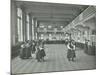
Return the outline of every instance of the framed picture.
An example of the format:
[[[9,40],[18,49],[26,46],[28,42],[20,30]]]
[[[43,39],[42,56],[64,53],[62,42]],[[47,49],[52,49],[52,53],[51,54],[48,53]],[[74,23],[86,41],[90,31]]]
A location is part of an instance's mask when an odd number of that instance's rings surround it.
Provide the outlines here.
[[[96,6],[92,5],[65,4],[57,3],[41,2],[27,1],[23,1],[11,0],[11,74],[32,74],[36,73],[53,72],[71,71],[80,70],[87,70],[96,69],[96,53],[95,55],[96,49],[96,45],[90,45],[89,42],[96,42],[96,38],[95,40],[96,34]],[[91,38],[91,39],[88,38],[92,37]]]

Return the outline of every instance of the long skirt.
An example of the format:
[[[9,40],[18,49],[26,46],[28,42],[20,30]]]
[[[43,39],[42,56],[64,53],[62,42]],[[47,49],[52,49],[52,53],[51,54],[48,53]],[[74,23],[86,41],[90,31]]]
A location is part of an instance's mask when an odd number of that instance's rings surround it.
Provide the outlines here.
[[[67,54],[67,58],[71,58],[71,54],[72,56],[71,52],[71,51],[72,50],[68,49]]]
[[[32,47],[32,53],[35,53],[36,50],[35,47],[36,46]]]
[[[26,52],[26,58],[32,57],[31,56],[31,49],[29,48],[25,48],[27,49]]]
[[[26,52],[27,52],[26,48],[24,48],[20,50],[20,58],[24,59],[26,56]]]
[[[41,52],[41,57],[47,56],[46,55],[44,49],[43,49],[39,52]]]
[[[75,50],[70,51],[72,52],[72,58],[75,58],[76,57]]]
[[[76,57],[75,51],[73,50],[68,49],[67,56],[67,58],[72,58]]]
[[[36,54],[36,58],[39,62],[40,60],[41,58],[42,60],[41,53],[39,50]]]

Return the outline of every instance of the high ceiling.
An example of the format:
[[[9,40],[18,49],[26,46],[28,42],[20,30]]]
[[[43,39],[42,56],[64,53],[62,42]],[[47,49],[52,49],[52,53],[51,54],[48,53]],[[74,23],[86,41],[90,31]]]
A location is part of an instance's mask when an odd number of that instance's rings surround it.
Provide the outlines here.
[[[16,4],[18,7],[21,6],[25,7],[25,9],[27,13],[31,13],[39,22],[47,22],[48,24],[47,25],[51,24],[49,25],[54,25],[54,23],[59,23],[60,22],[62,26],[66,26],[68,24],[73,20],[82,12],[89,6],[85,5],[79,5],[67,4],[63,4],[49,3],[39,2],[35,2],[21,1],[16,1]],[[50,23],[48,23],[49,21]]]

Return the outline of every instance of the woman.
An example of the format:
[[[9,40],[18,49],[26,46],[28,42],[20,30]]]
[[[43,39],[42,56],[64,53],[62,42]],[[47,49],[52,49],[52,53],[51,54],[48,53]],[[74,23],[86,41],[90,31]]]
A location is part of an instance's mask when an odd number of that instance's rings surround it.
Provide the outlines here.
[[[36,45],[34,41],[33,40],[32,47],[32,54],[34,54],[36,50],[35,46],[36,48]]]
[[[21,46],[20,53],[20,55],[19,55],[21,59],[24,59],[25,57],[25,45],[24,42]]]
[[[75,45],[75,41],[71,41],[73,42],[71,43],[73,47],[72,50],[72,60],[73,62],[76,56],[75,49],[76,49]]]
[[[67,55],[68,60],[70,61],[74,61],[75,56],[76,58],[75,49],[75,45],[74,41],[69,41],[68,45],[67,46],[68,50]]]
[[[31,56],[31,49],[30,45],[31,47],[30,43],[27,43],[26,46],[26,58],[30,58]]]
[[[36,47],[36,59],[38,62],[42,62],[41,61],[42,57],[41,59],[41,54],[38,44]]]
[[[37,42],[36,47],[36,53],[35,51],[36,55],[36,60],[39,62],[41,62],[41,58],[42,60],[41,56],[41,52],[39,46],[39,42]]]
[[[41,61],[44,61],[44,57],[46,56],[44,49],[44,45],[41,44],[39,48],[40,50],[41,57]]]
[[[67,55],[68,61],[70,61],[71,57],[71,51],[72,49],[71,42],[72,41],[68,42],[67,47],[68,48]]]

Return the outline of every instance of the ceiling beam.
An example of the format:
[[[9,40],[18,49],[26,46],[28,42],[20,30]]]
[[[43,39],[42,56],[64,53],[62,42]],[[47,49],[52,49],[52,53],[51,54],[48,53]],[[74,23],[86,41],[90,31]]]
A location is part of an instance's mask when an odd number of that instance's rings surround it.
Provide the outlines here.
[[[61,18],[72,18],[76,16],[72,14],[56,14],[50,13],[52,14],[46,13],[33,13],[31,14],[35,17],[48,17]]]
[[[69,22],[70,20],[69,19],[65,19],[55,18],[35,18],[39,21],[49,21],[53,22],[57,21],[62,22]]]

